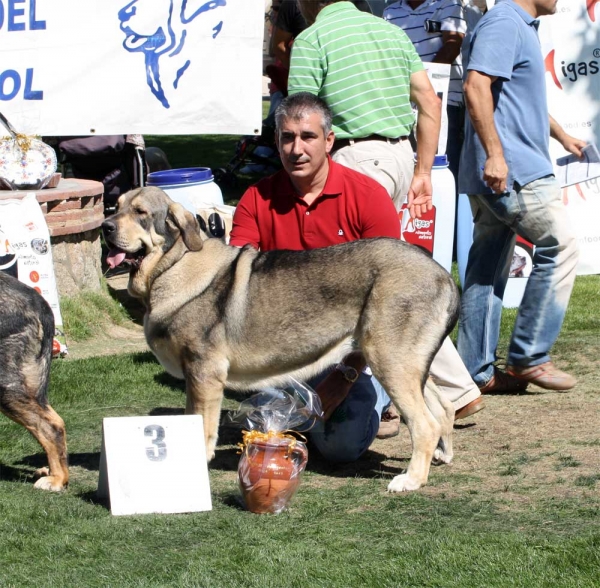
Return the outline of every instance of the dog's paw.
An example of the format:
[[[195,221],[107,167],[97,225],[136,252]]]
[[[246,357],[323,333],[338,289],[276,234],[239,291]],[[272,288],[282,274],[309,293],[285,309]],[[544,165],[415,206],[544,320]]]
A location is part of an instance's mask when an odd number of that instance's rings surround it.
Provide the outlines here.
[[[453,458],[453,455],[445,452],[442,448],[438,446],[434,452],[432,460],[432,464],[436,466],[446,464],[450,464]]]
[[[415,481],[411,478],[406,473],[397,476],[390,482],[387,488],[387,492],[393,492],[397,493],[417,490],[422,484]]]
[[[46,476],[39,479],[34,485],[35,488],[55,492],[60,492],[66,489],[62,482],[58,476]]]

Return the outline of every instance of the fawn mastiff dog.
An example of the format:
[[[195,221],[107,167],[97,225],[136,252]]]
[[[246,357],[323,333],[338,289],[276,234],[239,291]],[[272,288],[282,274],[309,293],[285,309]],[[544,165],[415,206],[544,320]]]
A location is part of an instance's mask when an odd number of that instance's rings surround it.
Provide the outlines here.
[[[361,349],[374,373],[400,411],[409,429],[413,448],[407,472],[394,478],[387,489],[398,492],[417,489],[427,481],[431,461],[448,464],[452,457],[453,407],[426,378],[433,357],[457,320],[459,293],[450,275],[418,248],[391,238],[363,240],[316,250],[259,252],[250,247],[236,248],[203,234],[195,217],[157,188],[149,187],[126,192],[119,200],[117,213],[104,221],[103,230],[110,251],[106,260],[113,267],[125,262],[130,265],[129,294],[142,300],[146,307],[144,327],[148,344],[168,373],[186,380],[186,413],[203,415],[208,459],[214,456],[224,387],[241,390],[285,383],[290,377],[305,379],[344,357],[351,349]]]
[[[67,485],[69,477],[67,462],[66,436],[64,422],[48,403],[47,394],[55,324],[51,308],[41,295],[15,278],[0,271],[0,409],[4,414],[30,431],[47,454],[49,468],[41,468],[36,473],[40,478],[34,485],[38,488],[55,491],[63,490]]]

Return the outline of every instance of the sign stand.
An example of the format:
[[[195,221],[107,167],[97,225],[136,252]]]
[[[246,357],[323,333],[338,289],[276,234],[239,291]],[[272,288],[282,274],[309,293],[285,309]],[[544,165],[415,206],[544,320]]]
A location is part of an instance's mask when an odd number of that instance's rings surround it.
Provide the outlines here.
[[[98,498],[109,499],[112,515],[122,515],[157,513],[178,513],[212,510],[202,417],[198,415],[178,415],[108,418],[103,419],[103,434],[98,485]]]

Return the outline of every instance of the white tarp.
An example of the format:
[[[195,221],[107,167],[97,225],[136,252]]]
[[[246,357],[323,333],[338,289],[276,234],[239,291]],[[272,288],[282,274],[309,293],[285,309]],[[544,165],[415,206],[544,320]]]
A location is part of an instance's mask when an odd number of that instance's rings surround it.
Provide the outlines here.
[[[0,110],[19,131],[47,135],[128,134],[250,134],[261,127],[262,71],[262,48],[264,21],[264,0],[0,0]]]
[[[547,73],[547,87],[549,112],[570,135],[600,146],[600,0],[559,0],[556,14],[541,18],[540,37]],[[578,274],[600,274],[600,179],[596,178],[562,189],[562,196],[579,239],[580,255]],[[556,141],[550,140],[552,161],[567,154]]]

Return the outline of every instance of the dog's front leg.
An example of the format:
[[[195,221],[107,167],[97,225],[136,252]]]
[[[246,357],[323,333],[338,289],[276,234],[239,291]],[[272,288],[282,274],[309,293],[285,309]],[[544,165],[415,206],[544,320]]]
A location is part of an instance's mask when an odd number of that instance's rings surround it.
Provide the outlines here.
[[[226,380],[226,373],[216,373],[212,371],[206,371],[206,362],[199,362],[186,366],[185,372],[186,390],[186,414],[202,414],[207,458],[209,462],[214,456],[217,442],[220,417],[220,412],[223,396],[224,385]]]

